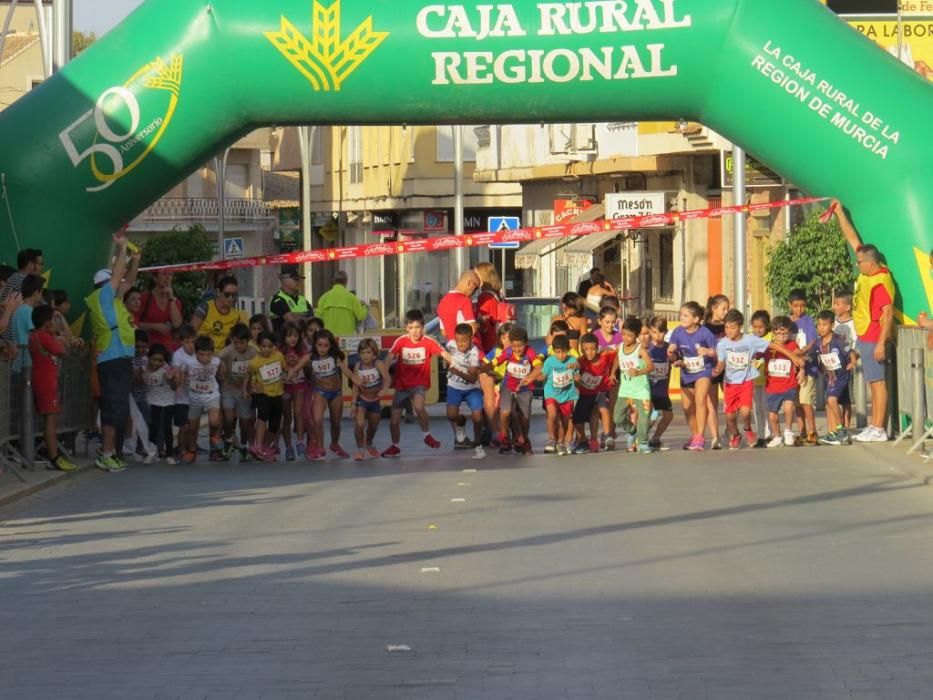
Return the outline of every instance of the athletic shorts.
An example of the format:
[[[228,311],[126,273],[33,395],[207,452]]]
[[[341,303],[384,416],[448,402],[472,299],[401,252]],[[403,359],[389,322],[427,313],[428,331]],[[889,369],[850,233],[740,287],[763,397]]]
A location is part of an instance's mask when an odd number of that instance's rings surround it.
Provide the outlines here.
[[[653,395],[651,397],[652,406],[653,410],[660,411],[673,411],[673,406],[672,401],[668,395],[661,396]]]
[[[789,401],[797,405],[798,389],[793,389],[786,392],[777,394],[766,394],[767,407],[769,412],[778,414],[782,412],[784,403]]]
[[[883,363],[879,363],[873,356],[878,343],[856,340],[856,348],[861,360],[862,373],[865,380],[869,384],[885,380],[885,369],[887,364],[887,360]]]
[[[500,391],[500,403],[499,401],[500,412],[507,413],[519,412],[526,417],[530,417],[533,393],[530,389],[514,392],[503,386]]]
[[[478,412],[483,410],[483,395],[482,390],[477,388],[464,390],[453,388],[448,385],[447,390],[447,405],[458,407],[465,401],[472,412]]]
[[[173,420],[175,427],[180,428],[184,427],[188,424],[189,404],[185,403],[178,403],[173,406]]]
[[[234,410],[237,419],[244,420],[250,420],[253,416],[253,412],[250,398],[245,398],[239,390],[223,390],[221,396],[221,407],[225,410]]]
[[[725,374],[724,372],[716,376],[711,377],[711,384],[715,386],[724,386]]]
[[[284,384],[284,395],[287,399],[292,395],[302,393],[302,394],[308,392],[311,387],[307,382],[296,382],[298,383],[287,384],[289,383]]]
[[[219,410],[221,402],[219,396],[218,398],[209,400],[205,403],[189,404],[188,409],[188,420],[190,421],[199,420],[202,415],[206,414],[211,410]]]
[[[101,390],[100,405],[100,421],[102,426],[106,426],[124,429],[130,417],[129,399],[133,382],[133,370],[130,358],[119,358],[97,364]]]
[[[553,406],[557,412],[558,415],[569,419],[572,415],[574,410],[574,401],[559,402],[557,399],[551,398],[546,398],[544,404],[546,409],[551,406]]]
[[[806,374],[803,381],[800,385],[798,399],[799,404],[802,405],[815,406],[816,400],[816,378]]]
[[[261,394],[252,394],[252,404],[257,413],[257,418],[267,424],[268,432],[277,433],[280,427],[282,416],[283,401],[281,396],[271,397]]]
[[[754,381],[747,381],[740,384],[725,384],[724,397],[724,412],[727,414],[733,414],[738,412],[742,408],[752,409],[754,401]]]
[[[51,380],[45,379],[40,379],[34,376],[32,382],[32,386],[37,415],[48,415],[59,414],[61,409],[57,381],[57,376],[52,375]]]
[[[323,390],[315,388],[312,392],[323,397],[328,403],[342,396],[342,390]]]
[[[358,398],[356,402],[356,407],[359,409],[364,409],[366,414],[373,414],[380,415],[382,409],[380,400],[376,399],[371,401],[366,399]]]
[[[828,375],[824,377],[825,381],[825,393],[827,397],[832,397],[837,399],[839,404],[844,405],[852,404],[849,398],[849,376],[845,375],[842,377],[836,377],[834,382],[830,384]]]
[[[600,392],[596,394],[581,394],[575,404],[572,417],[575,424],[585,424],[592,418],[594,413],[602,408],[608,409],[609,405],[608,393],[604,392]]]
[[[408,401],[417,395],[424,396],[428,388],[424,386],[416,386],[414,387],[396,389],[392,403],[392,409],[400,409],[404,408]]]

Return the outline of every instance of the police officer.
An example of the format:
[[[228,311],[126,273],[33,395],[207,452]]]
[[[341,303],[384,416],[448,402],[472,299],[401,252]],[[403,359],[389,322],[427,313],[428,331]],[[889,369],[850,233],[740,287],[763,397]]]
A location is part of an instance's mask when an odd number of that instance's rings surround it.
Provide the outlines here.
[[[300,284],[306,278],[297,272],[286,272],[281,274],[280,289],[271,300],[269,310],[275,332],[278,333],[285,321],[294,321],[305,320],[313,316],[313,310],[311,304],[300,292]]]

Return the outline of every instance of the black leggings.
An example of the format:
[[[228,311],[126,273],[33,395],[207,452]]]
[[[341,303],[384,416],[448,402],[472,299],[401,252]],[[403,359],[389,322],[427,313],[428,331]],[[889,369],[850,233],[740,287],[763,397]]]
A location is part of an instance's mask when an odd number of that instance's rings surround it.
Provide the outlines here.
[[[159,406],[149,405],[149,424],[150,440],[156,447],[161,455],[171,455],[173,448],[173,422],[175,411],[175,406]]]
[[[267,426],[267,430],[271,433],[278,433],[281,425],[283,406],[283,400],[282,396],[270,397],[263,394],[252,394],[252,406],[257,412],[257,416],[258,420],[266,422]]]

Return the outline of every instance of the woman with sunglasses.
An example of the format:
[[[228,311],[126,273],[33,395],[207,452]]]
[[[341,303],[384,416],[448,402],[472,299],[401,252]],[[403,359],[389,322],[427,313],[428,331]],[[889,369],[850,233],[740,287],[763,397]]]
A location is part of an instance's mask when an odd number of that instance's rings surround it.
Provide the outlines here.
[[[197,329],[198,335],[210,337],[218,350],[226,346],[228,337],[234,326],[240,323],[246,324],[248,320],[244,312],[237,308],[238,282],[234,276],[222,276],[216,284],[217,292],[214,298],[206,301],[198,306],[192,317],[191,324]]]

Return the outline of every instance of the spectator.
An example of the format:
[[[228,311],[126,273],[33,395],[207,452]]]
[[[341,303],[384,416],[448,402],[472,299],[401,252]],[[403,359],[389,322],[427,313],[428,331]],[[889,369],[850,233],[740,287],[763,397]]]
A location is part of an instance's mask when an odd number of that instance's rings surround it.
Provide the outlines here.
[[[440,321],[441,330],[445,338],[453,339],[453,332],[457,325],[464,323],[468,324],[472,327],[475,334],[479,327],[475,314],[472,299],[473,294],[482,286],[481,278],[475,271],[470,270],[463,273],[455,287],[442,297],[437,308],[437,314]]]
[[[599,271],[591,272],[591,284],[587,291],[585,299],[586,306],[592,310],[597,311],[601,308],[603,296],[618,296],[615,290],[612,286],[603,276]]]
[[[30,332],[34,329],[32,318],[33,309],[42,303],[42,290],[45,280],[37,274],[27,274],[20,284],[22,296],[21,304],[14,314],[8,329],[12,335],[13,343],[16,350],[16,355],[12,367],[12,371],[21,373],[24,369],[32,366],[30,354],[27,350]]]
[[[579,283],[577,293],[582,298],[586,298],[589,290],[595,282],[595,277],[602,274],[599,268],[594,267],[589,272],[588,277],[584,279]]]
[[[476,302],[476,319],[479,325],[478,336],[484,355],[496,347],[498,342],[497,329],[500,320],[499,306],[504,300],[501,278],[493,263],[483,262],[476,265],[474,269],[481,282],[480,292]]]
[[[68,350],[78,349],[84,346],[84,339],[74,336],[67,318],[71,305],[67,292],[59,289],[51,291],[51,306],[53,310],[52,329],[53,333],[65,347]]]
[[[585,314],[585,305],[584,298],[573,292],[566,292],[561,299],[560,313],[552,318],[552,322],[560,320],[566,322],[569,328],[567,335],[570,342],[571,350],[577,350],[581,336],[590,332],[589,323]],[[552,338],[550,334],[546,339],[549,346]]]
[[[298,272],[285,272],[280,275],[280,289],[273,297],[270,303],[269,309],[274,331],[278,334],[285,322],[296,322],[304,321],[313,316],[313,310],[309,300],[300,293],[300,284],[306,278]],[[344,276],[344,284],[347,277]]]
[[[138,328],[139,319],[142,306],[141,305],[141,294],[139,290],[132,287],[131,289],[127,290],[123,297],[123,302],[131,316],[134,328]]]
[[[22,298],[20,293],[13,291],[2,305],[2,311],[0,311],[0,332],[6,331],[14,314],[22,303]]]
[[[123,303],[121,295],[136,282],[140,253],[133,252],[128,263],[126,254],[128,242],[123,232],[115,235],[116,255],[112,269],[101,269],[94,276],[95,290],[85,300],[93,335],[100,389],[100,420],[102,428],[102,449],[95,465],[102,470],[114,472],[125,470],[126,465],[119,456],[117,448],[121,444],[130,414],[129,398],[133,381],[132,359],[135,353],[135,333],[129,312]]]
[[[0,293],[0,303],[5,302],[9,294],[20,291],[25,277],[30,274],[41,275],[44,268],[42,250],[27,248],[20,251],[17,256],[17,263],[18,271],[9,274]],[[3,338],[9,345],[13,346],[12,328],[8,327],[3,333]]]
[[[213,299],[202,302],[192,316],[191,324],[196,330],[199,336],[209,337],[214,341],[214,346],[218,351],[225,347],[229,335],[233,327],[239,323],[247,323],[246,314],[235,306],[238,296],[238,282],[234,276],[223,276],[218,281],[216,286],[217,294]]]
[[[883,266],[879,251],[874,245],[862,245],[859,235],[841,205],[834,200],[834,210],[845,238],[855,252],[859,274],[856,284],[853,312],[857,337],[856,346],[861,359],[863,375],[869,385],[871,397],[871,421],[864,431],[853,438],[860,442],[884,442],[888,440],[886,429],[888,402],[888,394],[885,376],[885,367],[888,361],[888,344],[892,339],[894,328],[894,310],[893,303],[896,293],[893,279],[887,267]]]
[[[172,354],[177,347],[173,337],[173,332],[183,324],[183,314],[181,301],[175,297],[172,287],[173,274],[169,271],[162,270],[156,272],[152,278],[149,290],[142,294],[140,302],[141,306],[137,328],[147,331],[152,345],[161,344]]]
[[[317,312],[325,324],[325,328],[338,337],[353,335],[356,333],[358,324],[364,322],[368,315],[368,309],[357,296],[346,288],[348,279],[346,271],[336,271],[334,279],[334,283],[331,289],[319,298]]]

